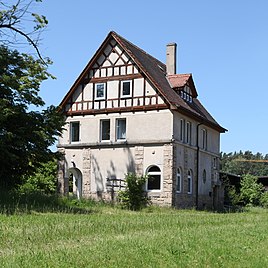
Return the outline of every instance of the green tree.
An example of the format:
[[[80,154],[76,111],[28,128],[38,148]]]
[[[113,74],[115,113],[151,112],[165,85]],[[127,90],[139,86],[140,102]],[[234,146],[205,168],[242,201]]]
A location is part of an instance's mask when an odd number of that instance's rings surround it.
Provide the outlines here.
[[[44,60],[40,55],[37,44],[37,39],[33,39],[32,36],[37,33],[45,26],[47,22],[44,16],[40,16],[29,11],[30,5],[35,1],[23,1],[17,0],[15,5],[6,4],[4,1],[0,1],[1,8],[0,15],[0,35],[1,39],[0,50],[0,140],[0,187],[11,188],[21,183],[24,176],[29,176],[35,173],[42,164],[54,158],[55,154],[48,148],[56,142],[57,136],[61,134],[64,119],[62,114],[58,112],[58,108],[54,106],[44,107],[45,103],[39,95],[40,86],[43,81],[54,77],[47,72],[48,65],[52,62],[48,59]],[[38,53],[37,59],[30,55],[9,48],[6,44],[15,44],[18,35],[26,39],[30,44]],[[34,28],[29,34],[23,31],[22,22],[27,22],[29,14],[33,18]],[[5,31],[10,31],[9,34]]]
[[[268,174],[268,162],[264,161],[267,160],[267,156],[268,155],[264,156],[260,153],[253,154],[251,151],[244,151],[246,152],[239,151],[241,152],[227,153],[221,153],[221,171],[224,172],[239,175],[250,174],[256,176],[267,176]]]

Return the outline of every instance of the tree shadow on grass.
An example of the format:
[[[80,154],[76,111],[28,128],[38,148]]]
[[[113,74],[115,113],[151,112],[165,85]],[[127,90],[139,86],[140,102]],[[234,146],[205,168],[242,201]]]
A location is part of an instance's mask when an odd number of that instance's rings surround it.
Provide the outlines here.
[[[0,192],[0,214],[10,215],[23,214],[46,213],[56,213],[79,214],[89,214],[98,212],[98,209],[94,201],[90,200],[80,200],[64,197],[57,195],[46,195],[42,193],[37,192],[25,194],[21,194],[14,192]]]

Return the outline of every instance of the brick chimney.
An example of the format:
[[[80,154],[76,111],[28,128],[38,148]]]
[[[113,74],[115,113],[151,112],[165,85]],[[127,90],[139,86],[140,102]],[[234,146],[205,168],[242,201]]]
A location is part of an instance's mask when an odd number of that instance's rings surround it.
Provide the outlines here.
[[[168,43],[166,47],[166,67],[167,75],[171,75],[176,74],[176,54],[177,44],[175,43]]]

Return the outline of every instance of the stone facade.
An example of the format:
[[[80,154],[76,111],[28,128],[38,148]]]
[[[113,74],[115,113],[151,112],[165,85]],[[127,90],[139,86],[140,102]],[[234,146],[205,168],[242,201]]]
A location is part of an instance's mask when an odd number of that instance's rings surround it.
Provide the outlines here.
[[[83,164],[82,168],[83,181],[82,186],[83,184],[83,191],[82,189],[83,195],[83,196],[88,197],[90,196],[91,188],[91,153],[90,149],[83,149]]]

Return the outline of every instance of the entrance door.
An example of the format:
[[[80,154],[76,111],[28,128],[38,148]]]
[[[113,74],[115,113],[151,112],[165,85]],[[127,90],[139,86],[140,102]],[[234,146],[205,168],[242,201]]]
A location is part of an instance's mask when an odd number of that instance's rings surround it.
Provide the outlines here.
[[[71,179],[72,177],[72,182],[70,178],[69,183],[72,183],[72,192],[74,196],[75,196],[80,200],[82,196],[82,174],[79,169],[75,168],[71,168],[70,170],[69,168],[69,175]],[[68,188],[71,189],[71,187]]]

